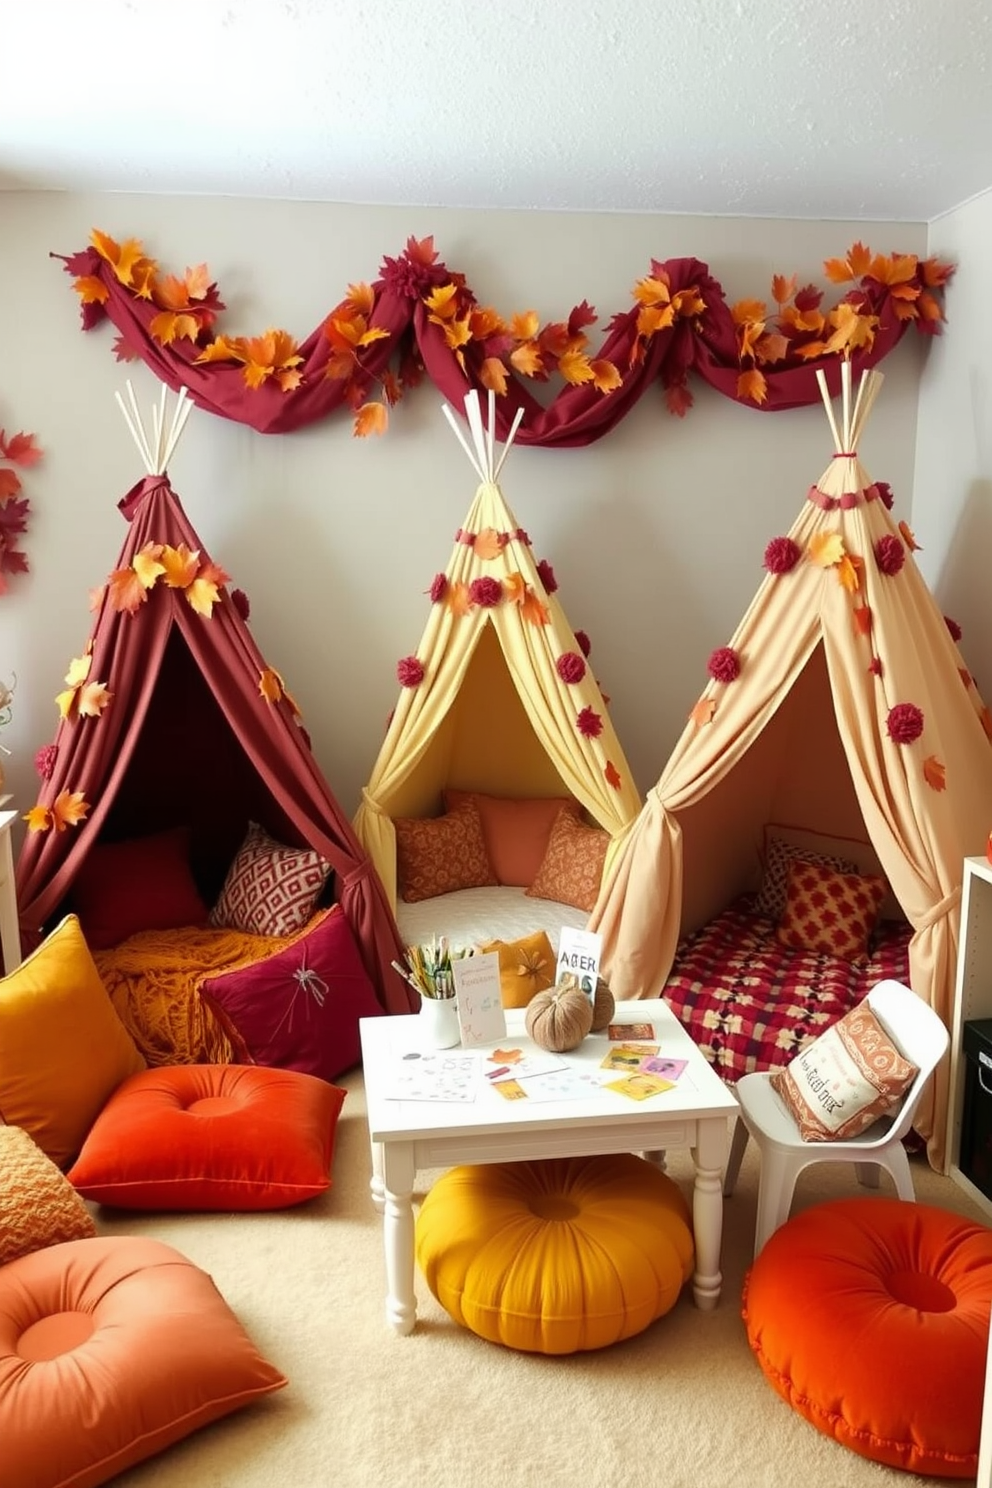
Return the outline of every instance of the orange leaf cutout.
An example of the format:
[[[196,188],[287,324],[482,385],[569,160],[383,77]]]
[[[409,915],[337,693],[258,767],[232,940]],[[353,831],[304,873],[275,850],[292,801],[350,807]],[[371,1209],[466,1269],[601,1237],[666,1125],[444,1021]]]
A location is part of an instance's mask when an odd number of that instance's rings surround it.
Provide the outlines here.
[[[959,668],[958,671],[965,688],[969,688],[972,681],[971,673],[965,668]]]
[[[847,591],[853,595],[859,590],[862,565],[860,558],[845,553],[837,565],[837,574],[839,582]]]
[[[161,552],[161,570],[164,581],[168,587],[186,589],[196,576],[200,557],[199,550],[191,551],[185,543],[181,543],[178,547],[164,546]]]
[[[103,682],[95,681],[85,685],[80,689],[77,700],[77,708],[80,716],[99,716],[111,700],[112,695]]]
[[[853,614],[856,633],[865,637],[870,633],[872,626],[872,612],[870,607],[864,605],[855,607]]]
[[[279,675],[274,669],[266,668],[259,676],[259,692],[264,699],[271,704],[277,703],[283,695],[282,681]]]
[[[503,362],[497,357],[486,357],[482,363],[479,375],[480,382],[487,390],[491,390],[499,396],[503,396],[507,392],[508,382],[508,374]]]
[[[617,367],[610,360],[599,358],[591,359],[590,366],[592,370],[594,385],[599,392],[608,393],[621,386],[623,380]]]
[[[476,537],[473,544],[473,550],[477,556],[487,561],[495,559],[502,553],[508,538],[491,528],[485,528]]]
[[[89,812],[90,808],[82,792],[73,792],[62,790],[51,807],[52,824],[59,833],[69,826],[77,825]]]
[[[204,566],[194,580],[184,591],[185,597],[191,608],[197,613],[209,619],[211,617],[213,605],[219,601],[219,589],[230,576],[216,564],[211,563]]]
[[[604,775],[607,782],[613,789],[620,789],[622,782],[621,776],[612,761],[607,761],[604,771]]]
[[[64,679],[70,687],[75,688],[82,684],[88,677],[93,657],[89,654],[84,654],[83,656],[72,660]]]
[[[714,715],[716,707],[715,699],[703,697],[699,700],[689,714],[689,718],[698,728],[710,723]]]
[[[526,596],[526,584],[521,573],[517,571],[507,577],[503,582],[504,597],[508,603],[521,604]]]
[[[388,426],[388,410],[386,406],[378,402],[364,404],[357,410],[353,427],[354,436],[362,438],[384,434]]]
[[[920,545],[918,544],[912,531],[904,520],[898,522],[898,528],[903,539],[910,551],[922,550]]]
[[[51,829],[52,819],[48,808],[41,805],[36,805],[23,815],[23,820],[27,823],[28,831],[32,833]]]
[[[550,620],[549,610],[532,589],[528,585],[525,597],[520,606],[522,615],[531,623],[537,625],[547,625]]]
[[[808,556],[815,565],[824,568],[830,567],[840,562],[845,556],[845,550],[843,540],[839,533],[831,532],[822,532],[814,535],[808,545]]]
[[[134,614],[147,598],[148,590],[132,567],[115,571],[108,577],[107,588],[111,607],[114,611]]]
[[[923,769],[924,777],[928,785],[936,791],[943,791],[946,787],[946,772],[945,767],[936,756],[930,755],[923,760]]]
[[[738,377],[736,394],[737,398],[742,400],[747,399],[760,405],[767,399],[767,381],[760,371],[754,369],[743,373]]]
[[[61,692],[56,696],[55,700],[60,716],[63,720],[67,719],[71,711],[76,698],[77,692],[76,687],[68,690]]]
[[[445,603],[450,613],[456,616],[464,616],[469,613],[471,606],[468,586],[464,582],[456,581],[448,586],[445,596]]]
[[[164,566],[160,560],[163,545],[154,543],[149,543],[135,555],[132,564],[134,571],[144,588],[151,589],[159,578],[165,571]]]
[[[979,719],[984,730],[988,738],[992,741],[992,715],[987,705],[983,705],[978,714]]]

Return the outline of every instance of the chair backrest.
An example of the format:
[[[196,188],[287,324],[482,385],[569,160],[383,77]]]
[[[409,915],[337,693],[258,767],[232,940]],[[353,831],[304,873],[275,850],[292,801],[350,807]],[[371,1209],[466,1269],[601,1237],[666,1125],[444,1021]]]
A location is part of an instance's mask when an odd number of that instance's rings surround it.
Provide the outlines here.
[[[949,1037],[946,1027],[935,1011],[907,986],[893,979],[887,979],[876,984],[867,995],[866,1000],[899,1049],[919,1070],[907,1091],[898,1110],[890,1113],[889,1137],[902,1136],[908,1132],[914,1114],[927,1082],[948,1047]]]

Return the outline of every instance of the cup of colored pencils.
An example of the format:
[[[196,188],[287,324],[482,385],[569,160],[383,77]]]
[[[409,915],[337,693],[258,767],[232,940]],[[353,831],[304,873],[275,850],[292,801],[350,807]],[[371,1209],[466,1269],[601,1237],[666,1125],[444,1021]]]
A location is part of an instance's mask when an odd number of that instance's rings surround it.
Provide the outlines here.
[[[393,966],[422,997],[434,1000],[446,1000],[455,998],[455,988],[452,962],[472,955],[472,947],[452,947],[445,936],[431,938],[430,942],[407,946],[405,953],[406,966],[394,961]]]

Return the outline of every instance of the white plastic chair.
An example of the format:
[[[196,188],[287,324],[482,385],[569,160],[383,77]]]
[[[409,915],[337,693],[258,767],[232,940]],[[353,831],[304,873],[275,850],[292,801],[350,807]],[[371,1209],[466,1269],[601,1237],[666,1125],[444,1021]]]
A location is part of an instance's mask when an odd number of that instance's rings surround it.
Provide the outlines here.
[[[770,1084],[772,1070],[744,1075],[737,1083],[736,1092],[741,1108],[735,1128],[723,1184],[724,1195],[733,1194],[749,1135],[755,1139],[760,1151],[759,1189],[754,1248],[755,1258],[771,1234],[788,1219],[798,1174],[817,1162],[853,1162],[859,1182],[877,1188],[881,1168],[890,1173],[900,1199],[914,1201],[915,1193],[904,1142],[927,1081],[948,1047],[948,1032],[938,1015],[911,989],[892,979],[877,983],[865,999],[900,1050],[919,1070],[898,1107],[855,1138],[821,1142],[804,1141],[787,1107]]]

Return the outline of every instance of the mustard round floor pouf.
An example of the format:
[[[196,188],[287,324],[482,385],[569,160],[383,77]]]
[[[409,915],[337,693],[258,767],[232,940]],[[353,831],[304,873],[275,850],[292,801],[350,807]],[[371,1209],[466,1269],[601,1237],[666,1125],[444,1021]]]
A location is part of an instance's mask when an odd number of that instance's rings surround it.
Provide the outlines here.
[[[992,1289],[992,1230],[963,1216],[934,1207],[891,1198],[860,1197],[819,1204],[793,1217],[768,1239],[745,1280],[743,1310],[748,1339],[765,1376],[780,1395],[813,1425],[865,1458],[925,1476],[974,1479],[977,1468]]]
[[[604,1156],[455,1167],[427,1192],[416,1221],[416,1260],[435,1298],[455,1320],[483,1338],[522,1351],[561,1354],[604,1347],[639,1333],[670,1310],[693,1271],[694,1249],[688,1204],[676,1184],[653,1164],[630,1153]]]

